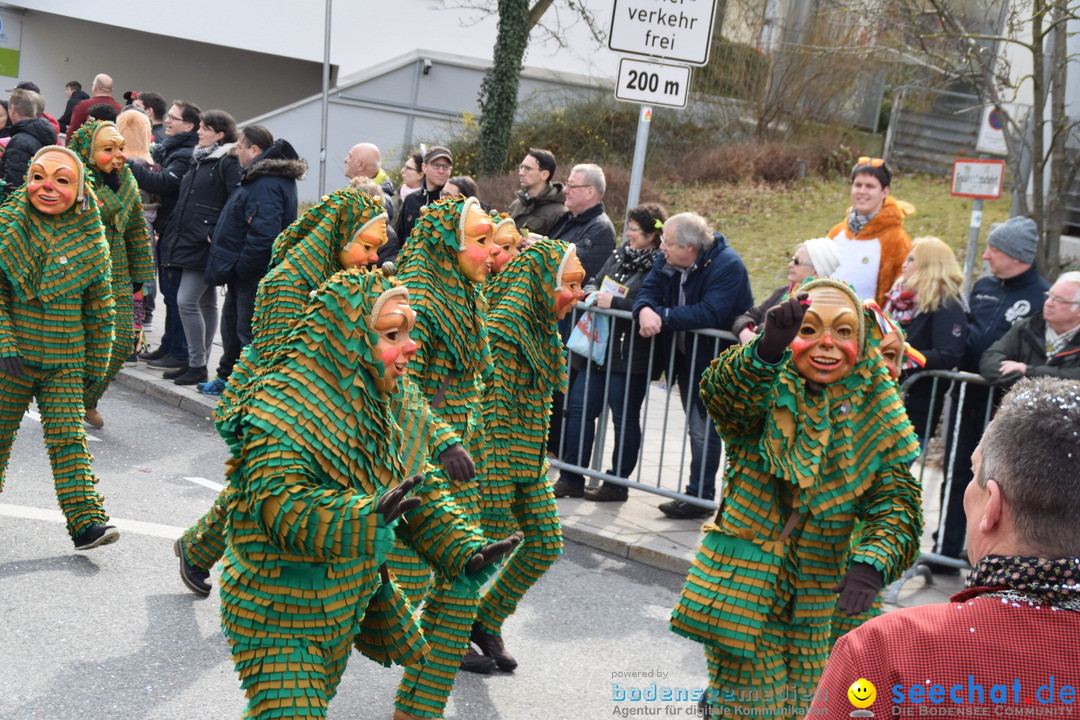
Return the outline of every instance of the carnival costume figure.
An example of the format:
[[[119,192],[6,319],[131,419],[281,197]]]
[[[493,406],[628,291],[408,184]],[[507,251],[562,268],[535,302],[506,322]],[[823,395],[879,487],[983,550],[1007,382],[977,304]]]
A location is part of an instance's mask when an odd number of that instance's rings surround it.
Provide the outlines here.
[[[485,315],[486,305],[479,285],[486,279],[492,250],[491,237],[493,223],[474,198],[447,197],[430,204],[422,212],[398,260],[399,277],[408,286],[418,314],[415,335],[420,346],[415,361],[414,379],[435,414],[452,428],[470,457],[478,458],[484,440],[482,410],[485,382],[491,371]],[[398,689],[394,718],[441,717],[466,650],[479,601],[479,578],[448,573],[442,568],[434,567],[435,581],[424,602],[422,628],[432,650],[425,664],[407,667]],[[428,475],[426,490],[450,495],[475,529],[480,529],[480,481],[449,483],[438,468]],[[433,446],[428,454],[437,457],[441,448]]]
[[[32,399],[37,401],[58,500],[76,549],[83,550],[116,541],[120,533],[108,524],[101,496],[96,490],[82,421],[84,388],[99,381],[108,373],[110,346],[113,336],[114,306],[110,281],[109,249],[95,195],[86,185],[86,170],[74,152],[57,146],[46,146],[36,153],[29,165],[26,184],[13,192],[0,210],[0,491],[18,427]]]
[[[95,428],[105,424],[97,409],[98,402],[135,347],[135,326],[133,294],[155,279],[150,241],[137,182],[125,162],[125,141],[113,122],[88,120],[72,136],[67,144],[80,158],[86,167],[91,186],[98,199],[110,253],[112,290],[116,309],[113,338],[107,370],[87,388],[84,399],[86,419]]]
[[[701,395],[727,446],[724,498],[714,523],[709,524],[671,621],[672,631],[703,643],[711,677],[704,704],[756,713],[808,705],[831,648],[831,619],[836,608],[852,616],[866,611],[884,584],[897,578],[916,557],[922,524],[919,487],[907,468],[919,450],[895,384],[878,354],[867,346],[865,320],[859,299],[848,284],[822,279],[806,281],[798,293],[768,311],[764,332],[747,345],[732,347],[715,360],[702,378]],[[861,537],[851,545],[856,522],[863,522]]]
[[[582,296],[583,270],[573,245],[546,238],[531,245],[508,264],[484,288],[501,298],[487,316],[493,371],[485,402],[485,425],[488,448],[485,453],[484,532],[490,539],[503,538],[520,529],[525,539],[502,566],[484,593],[470,639],[503,670],[514,670],[518,663],[506,650],[501,637],[504,620],[515,611],[523,596],[554,562],[562,550],[562,535],[556,502],[548,476],[547,442],[552,393],[565,390],[566,379],[563,346],[557,324]]]
[[[391,544],[396,517],[421,501],[406,497],[420,478],[405,479],[398,449],[401,437],[390,408],[391,393],[417,347],[409,335],[415,318],[406,289],[382,274],[348,270],[333,276],[317,293],[284,342],[264,361],[263,372],[255,379],[237,420],[242,448],[228,464],[228,480],[236,495],[230,506],[230,530],[221,579],[222,625],[249,704],[245,718],[323,717],[345,668],[355,636],[363,634],[365,610],[387,580],[378,570]],[[401,605],[397,620],[406,630],[404,636],[419,637],[407,606]],[[424,652],[415,646],[403,649],[409,662],[418,662]]]

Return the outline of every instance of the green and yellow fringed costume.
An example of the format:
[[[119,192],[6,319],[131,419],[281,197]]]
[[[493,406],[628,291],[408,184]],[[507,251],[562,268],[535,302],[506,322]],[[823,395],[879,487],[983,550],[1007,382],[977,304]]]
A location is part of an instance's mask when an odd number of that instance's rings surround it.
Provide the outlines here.
[[[98,198],[111,258],[112,289],[116,310],[116,318],[108,368],[85,392],[84,402],[86,409],[96,408],[99,400],[134,349],[135,332],[132,283],[147,284],[154,282],[155,274],[147,223],[144,218],[141,198],[136,180],[126,164],[113,171],[120,182],[115,192],[105,182],[104,174],[93,165],[93,145],[95,136],[106,127],[115,127],[115,123],[90,119],[69,138],[68,145],[80,158],[86,167],[90,185]]]
[[[389,396],[376,388],[374,378],[383,374],[383,364],[373,356],[378,337],[369,321],[380,295],[407,291],[382,274],[350,270],[335,275],[322,287],[283,344],[264,360],[263,370],[250,389],[237,421],[242,444],[238,457],[229,461],[229,481],[236,495],[229,514],[229,538],[221,578],[222,625],[249,703],[245,719],[323,717],[344,671],[355,636],[364,634],[363,617],[380,588],[379,566],[392,543],[392,529],[376,511],[378,498],[402,479],[403,466],[396,450],[402,438],[391,413]],[[405,628],[412,622],[407,604],[397,621]],[[411,663],[423,657],[415,648],[402,648]]]
[[[723,504],[714,524],[709,524],[670,623],[673,631],[704,644],[713,706],[757,708],[808,705],[831,648],[831,623],[838,596],[831,591],[854,562],[866,563],[880,572],[887,584],[900,575],[916,556],[922,524],[919,487],[907,468],[919,449],[896,387],[879,356],[862,341],[861,356],[850,375],[812,394],[791,360],[790,349],[776,366],[757,359],[756,341],[724,351],[704,373],[700,392],[727,449]],[[849,286],[829,279],[812,282],[842,289],[859,304]],[[861,519],[864,530],[852,545],[853,528]]]
[[[321,203],[308,210],[278,237],[274,245],[271,270],[259,283],[253,320],[253,343],[245,349],[229,379],[228,388],[214,411],[219,431],[235,453],[243,442],[236,419],[255,378],[263,371],[264,359],[278,347],[302,314],[314,291],[340,268],[339,251],[361,227],[383,213],[383,206],[358,189],[345,188],[326,196]],[[402,456],[406,477],[425,470],[426,456],[416,460],[417,446],[425,447],[419,435],[406,433],[435,433],[433,443],[448,438],[457,443],[456,435],[443,423],[431,420],[431,413],[415,385],[405,376],[399,380],[399,387],[390,404],[403,430]],[[226,544],[225,519],[231,492],[228,487],[224,489],[211,509],[184,533],[181,546],[189,564],[209,570],[220,558]],[[458,529],[456,538],[441,545],[452,549],[450,566],[459,570],[484,543],[481,535],[463,530],[464,520],[453,521],[460,513],[446,497],[421,493],[426,503],[412,512],[399,525],[399,532],[409,538],[409,528],[420,526],[428,515],[439,515],[448,526],[438,537]],[[396,576],[397,584],[413,598],[419,599],[414,587]],[[424,575],[431,574],[424,564]]]
[[[41,214],[29,201],[25,184],[13,192],[0,210],[0,357],[20,356],[25,374],[17,378],[0,371],[0,491],[13,443],[25,410],[36,397],[59,504],[66,518],[68,533],[73,539],[91,525],[108,520],[95,485],[82,421],[84,383],[106,375],[113,329],[114,307],[110,283],[109,250],[96,199],[85,185],[85,171],[73,152],[49,145],[37,153],[30,166],[45,152],[57,151],[70,155],[80,167],[80,194],[74,206],[59,215]]]
[[[459,227],[467,201],[453,197],[438,200],[424,208],[398,260],[399,277],[408,287],[418,321],[412,335],[420,347],[410,366],[410,373],[436,415],[456,432],[466,450],[475,461],[481,456],[483,437],[482,405],[485,377],[490,371],[484,300],[478,285],[465,278],[458,264],[458,251],[464,245]],[[421,717],[441,717],[466,651],[479,600],[479,582],[447,567],[434,566],[435,580],[423,607],[422,627],[431,649],[425,665],[408,666],[398,689],[396,707]],[[463,513],[468,524],[479,531],[482,466],[478,463],[476,480],[451,486],[440,468],[433,468],[424,487],[424,494],[449,494]],[[395,572],[415,559],[401,555],[391,558]],[[426,522],[418,531],[424,535],[440,530],[439,522]],[[429,456],[435,456],[442,448],[432,447]],[[439,538],[425,544],[438,547]]]
[[[561,241],[543,239],[520,253],[488,284],[501,299],[487,315],[493,373],[485,404],[485,422],[489,448],[485,455],[484,530],[489,539],[499,540],[520,529],[524,534],[523,540],[504,563],[482,597],[477,619],[487,633],[499,636],[505,619],[514,612],[524,594],[546,572],[562,551],[562,536],[557,504],[547,475],[548,461],[546,453],[552,392],[566,390],[566,375],[555,309],[555,292],[561,283],[561,274],[573,246]]]

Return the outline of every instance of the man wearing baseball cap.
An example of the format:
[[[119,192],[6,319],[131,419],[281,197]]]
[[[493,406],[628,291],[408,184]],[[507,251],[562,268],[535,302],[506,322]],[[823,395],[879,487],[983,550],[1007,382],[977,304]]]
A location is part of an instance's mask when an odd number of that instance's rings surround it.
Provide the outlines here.
[[[1049,285],[1038,273],[1033,263],[1039,238],[1036,223],[1027,217],[1013,217],[991,229],[983,257],[992,273],[975,281],[969,297],[970,316],[969,331],[961,370],[978,374],[981,356],[1014,325],[1042,308]],[[959,404],[959,393],[954,391],[953,406],[960,415],[960,425],[954,436],[953,423],[949,423],[945,457],[954,457],[951,450],[954,443],[956,451],[944,531],[936,539],[934,552],[952,558],[962,558],[966,524],[963,505],[964,492],[973,477],[971,457],[980,440],[987,416],[987,404],[1000,401],[1004,389],[970,385],[966,390],[963,408]],[[957,568],[930,563],[930,569],[940,574],[958,574]]]
[[[423,156],[422,170],[424,178],[419,191],[412,193],[405,197],[399,214],[394,220],[394,229],[404,246],[422,208],[440,197],[444,186],[450,178],[453,165],[453,156],[447,148],[436,145],[429,148]]]

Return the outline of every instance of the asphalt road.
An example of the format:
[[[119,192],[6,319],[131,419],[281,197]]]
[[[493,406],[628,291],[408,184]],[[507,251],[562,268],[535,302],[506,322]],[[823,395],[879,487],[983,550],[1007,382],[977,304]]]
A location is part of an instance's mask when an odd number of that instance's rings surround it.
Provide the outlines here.
[[[208,508],[221,482],[225,449],[210,423],[114,384],[100,405],[107,427],[92,432],[91,448],[107,510],[122,533],[118,543],[76,554],[57,507],[39,424],[33,414],[24,418],[0,498],[0,720],[179,720],[241,718],[244,702],[219,625],[216,594],[205,600],[188,593],[179,580],[171,541]],[[447,719],[491,720],[530,718],[565,720],[637,716],[691,717],[692,703],[615,701],[612,692],[648,692],[654,682],[660,688],[700,688],[707,674],[700,647],[667,631],[667,620],[683,578],[569,543],[564,554],[507,622],[504,639],[521,664],[516,672],[488,676],[461,674],[446,714]],[[400,668],[384,668],[354,654],[329,712],[330,719],[389,720]]]

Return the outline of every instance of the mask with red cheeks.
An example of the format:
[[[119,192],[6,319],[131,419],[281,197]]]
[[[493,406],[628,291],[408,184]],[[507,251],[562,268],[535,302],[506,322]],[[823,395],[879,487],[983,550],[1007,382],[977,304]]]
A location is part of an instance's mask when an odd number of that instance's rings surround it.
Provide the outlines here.
[[[114,125],[110,124],[103,124],[96,131],[93,136],[91,157],[94,165],[103,173],[111,173],[118,169],[124,164],[126,157],[124,153],[126,142]]]
[[[498,223],[495,227],[492,238],[493,243],[491,265],[491,272],[495,274],[499,273],[511,259],[520,253],[522,238],[512,219],[506,218]]]
[[[802,377],[820,384],[828,384],[841,380],[851,372],[858,359],[860,347],[860,317],[862,310],[856,306],[848,295],[839,289],[828,287],[815,287],[809,291],[810,305],[807,310],[797,336],[790,344],[795,365]]]
[[[78,162],[66,152],[59,150],[52,150],[40,154],[31,164],[27,184],[27,193],[30,203],[40,212],[47,215],[57,215],[66,211],[75,203],[79,188],[80,170]]]
[[[368,324],[379,336],[373,352],[374,358],[382,364],[382,375],[375,378],[375,385],[378,390],[385,393],[392,392],[396,386],[399,378],[406,374],[409,361],[415,356],[419,345],[409,335],[415,324],[416,313],[409,305],[407,292],[401,287],[397,287],[383,293],[376,302]]]
[[[901,370],[901,363],[904,353],[904,344],[898,333],[894,331],[884,337],[878,345],[878,349],[889,371],[890,376],[894,379],[899,379]]]
[[[472,282],[483,282],[487,277],[492,259],[492,250],[491,237],[494,227],[491,217],[483,210],[474,198],[467,198],[461,209],[460,236],[462,245],[458,253],[458,262],[463,275]]]
[[[563,319],[569,312],[575,303],[583,299],[582,284],[585,278],[585,272],[575,251],[572,247],[568,252],[554,293],[555,297],[555,314],[558,319]]]
[[[378,263],[378,250],[387,243],[387,215],[383,213],[373,218],[363,225],[346,244],[339,254],[339,260],[343,268],[361,267]]]

